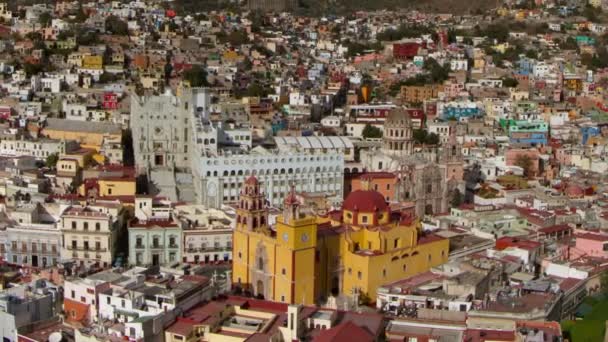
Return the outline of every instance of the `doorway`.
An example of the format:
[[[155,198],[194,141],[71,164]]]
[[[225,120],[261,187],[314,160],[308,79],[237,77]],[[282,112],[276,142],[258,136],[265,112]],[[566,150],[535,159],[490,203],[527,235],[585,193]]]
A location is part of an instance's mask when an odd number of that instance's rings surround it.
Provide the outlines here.
[[[152,265],[154,266],[158,266],[160,263],[160,255],[158,254],[153,254],[152,257]]]
[[[38,256],[36,255],[32,255],[32,267],[38,267]]]
[[[156,167],[157,166],[163,166],[164,164],[164,160],[163,155],[155,155],[154,159]]]

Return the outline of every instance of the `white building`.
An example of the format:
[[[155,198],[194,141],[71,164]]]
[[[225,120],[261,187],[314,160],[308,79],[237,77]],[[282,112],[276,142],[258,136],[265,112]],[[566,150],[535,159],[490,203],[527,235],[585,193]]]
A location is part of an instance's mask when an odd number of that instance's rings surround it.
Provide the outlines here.
[[[43,160],[53,154],[64,154],[76,150],[80,145],[74,141],[65,141],[50,139],[40,139],[36,140],[4,140],[0,141],[0,156],[32,156],[39,160]]]
[[[183,237],[183,243],[184,249],[182,253],[183,261],[198,263],[202,262],[206,263],[232,260],[232,237],[234,218],[226,208],[219,209],[209,209],[200,205],[180,205],[175,207],[175,213],[184,224]]]
[[[119,212],[121,208],[119,204],[110,204],[106,205],[98,205],[87,207],[73,206],[64,211],[61,217],[62,245],[61,250],[61,259],[64,261],[73,261],[86,264],[88,265],[98,263],[102,266],[107,267],[112,264],[115,253],[117,240],[121,223],[119,220]]]
[[[54,265],[58,262],[60,254],[61,238],[61,232],[57,227],[57,219],[51,214],[40,204],[27,204],[18,207],[9,213],[9,216],[15,223],[8,226],[1,234],[5,236],[4,240],[6,244],[4,249],[5,251],[4,260],[15,265],[22,265],[34,267],[46,267]]]

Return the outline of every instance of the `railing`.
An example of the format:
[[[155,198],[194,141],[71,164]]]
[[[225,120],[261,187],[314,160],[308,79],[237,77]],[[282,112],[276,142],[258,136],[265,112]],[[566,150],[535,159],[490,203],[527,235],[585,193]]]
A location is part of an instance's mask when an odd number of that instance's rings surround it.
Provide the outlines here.
[[[187,254],[188,253],[205,252],[215,252],[232,251],[232,247],[207,247],[205,248],[190,248],[186,249]]]
[[[68,251],[69,250],[76,251],[92,251],[101,252],[105,252],[108,250],[105,248],[88,247],[80,246],[75,246],[77,247],[71,246],[67,246]]]

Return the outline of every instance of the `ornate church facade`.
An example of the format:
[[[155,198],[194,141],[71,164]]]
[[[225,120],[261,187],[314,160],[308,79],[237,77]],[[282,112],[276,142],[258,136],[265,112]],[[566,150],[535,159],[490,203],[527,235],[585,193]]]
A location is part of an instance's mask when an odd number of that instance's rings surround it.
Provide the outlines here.
[[[426,214],[433,214],[447,212],[449,208],[449,204],[456,190],[461,188],[463,183],[463,164],[461,151],[458,147],[454,136],[451,136],[449,142],[440,147],[424,148],[415,152],[412,123],[408,115],[402,108],[395,108],[389,114],[385,122],[383,139],[381,148],[361,152],[361,161],[366,171],[371,172],[383,171],[395,173],[398,178],[397,199],[402,202],[414,202],[417,216],[421,217]]]

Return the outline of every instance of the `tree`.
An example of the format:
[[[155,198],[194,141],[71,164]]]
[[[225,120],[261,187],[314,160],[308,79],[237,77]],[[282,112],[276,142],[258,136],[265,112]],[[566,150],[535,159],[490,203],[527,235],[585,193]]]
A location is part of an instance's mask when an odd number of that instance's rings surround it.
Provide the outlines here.
[[[228,43],[234,46],[239,46],[247,43],[249,40],[247,32],[243,30],[234,30],[227,34],[223,33],[222,34],[218,34],[218,40],[222,43]]]
[[[600,286],[601,290],[604,294],[608,294],[608,271],[603,271],[600,277]]]
[[[520,154],[516,156],[515,165],[521,167],[523,170],[525,178],[526,177],[531,177],[532,175],[532,159],[526,154]]]
[[[368,138],[381,138],[383,134],[382,133],[381,129],[378,128],[367,123],[362,132],[362,136],[367,139]]]
[[[510,77],[506,77],[502,79],[503,83],[503,87],[510,88],[514,88],[518,86],[518,81],[514,78]]]
[[[463,201],[463,197],[459,189],[455,189],[451,200],[451,207],[456,208],[457,208],[461,205]]]
[[[420,144],[424,144],[426,140],[428,134],[426,130],[421,129],[417,129],[413,131],[413,137],[414,141]]]
[[[38,20],[41,26],[45,27],[49,26],[52,20],[52,17],[50,13],[48,12],[44,12],[40,14]]]
[[[128,27],[127,23],[122,20],[118,17],[114,15],[111,15],[106,18],[105,23],[105,27],[107,31],[114,35],[128,35]]]
[[[439,136],[435,133],[432,132],[427,135],[425,142],[428,145],[438,145],[439,143]]]
[[[51,154],[46,158],[45,165],[50,168],[54,169],[55,168],[58,161],[59,157],[58,153],[55,153]]]
[[[206,70],[199,65],[193,65],[190,69],[184,72],[183,78],[189,82],[191,87],[197,87],[208,86],[207,75]]]

